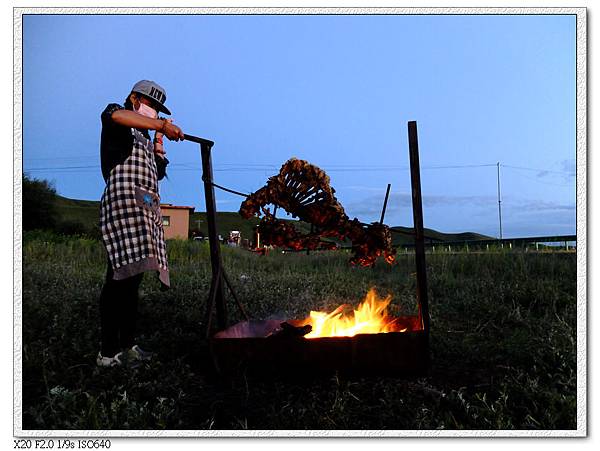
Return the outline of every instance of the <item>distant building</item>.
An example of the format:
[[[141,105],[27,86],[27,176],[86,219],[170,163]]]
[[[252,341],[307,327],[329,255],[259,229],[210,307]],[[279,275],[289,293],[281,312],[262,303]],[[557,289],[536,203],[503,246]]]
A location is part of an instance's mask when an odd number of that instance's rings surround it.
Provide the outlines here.
[[[188,239],[189,235],[189,222],[190,214],[194,212],[194,207],[184,206],[175,206],[171,204],[160,204],[161,209],[165,239]]]

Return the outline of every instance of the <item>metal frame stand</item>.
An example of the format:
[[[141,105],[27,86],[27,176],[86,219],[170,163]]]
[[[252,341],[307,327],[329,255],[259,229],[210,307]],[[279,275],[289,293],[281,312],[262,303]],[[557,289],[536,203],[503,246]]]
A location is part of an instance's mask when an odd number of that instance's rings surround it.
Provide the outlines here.
[[[237,296],[223,267],[216,225],[216,206],[214,189],[211,150],[215,142],[187,134],[184,139],[200,144],[202,161],[202,166],[209,239],[212,277],[207,306],[205,319],[207,339],[211,337],[213,311],[216,305],[217,326],[219,330],[224,330],[227,326],[227,308],[224,295],[224,283],[229,289],[246,321],[249,318]],[[423,218],[417,128],[417,121],[409,121],[408,126],[409,152],[410,160],[415,249],[416,275],[416,295],[418,307],[418,318],[426,337],[429,342],[430,323],[427,288],[426,264],[425,259]],[[382,223],[389,194],[390,186],[388,185],[381,219]]]
[[[224,284],[226,284],[238,307],[247,321],[249,319],[233,288],[227,275],[223,267],[217,231],[216,220],[216,206],[213,179],[211,152],[214,142],[209,140],[186,134],[184,139],[200,144],[201,149],[202,167],[202,179],[204,184],[204,188],[209,240],[212,273],[212,277],[205,318],[206,330],[207,339],[211,336],[213,312],[216,305],[217,326],[220,331],[227,327],[227,320],[228,314],[224,294]]]

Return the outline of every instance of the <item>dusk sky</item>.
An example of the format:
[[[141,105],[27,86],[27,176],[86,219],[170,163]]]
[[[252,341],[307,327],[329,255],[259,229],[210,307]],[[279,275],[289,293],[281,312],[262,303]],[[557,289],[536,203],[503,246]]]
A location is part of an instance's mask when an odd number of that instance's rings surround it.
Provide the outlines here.
[[[155,80],[165,88],[173,119],[185,132],[214,140],[213,159],[216,183],[244,192],[256,191],[291,157],[303,158],[325,170],[347,214],[366,222],[378,220],[387,183],[393,184],[385,223],[412,226],[407,121],[418,121],[425,227],[447,232],[471,231],[498,237],[497,162],[501,164],[503,237],[575,234],[576,16],[433,16],[181,16],[90,16],[28,15],[23,20],[23,162],[26,175],[52,181],[60,195],[75,199],[100,200],[104,186],[99,162],[100,114],[108,103],[124,101],[134,83],[141,79]],[[161,182],[162,202],[204,209],[199,146],[191,142],[166,143],[169,179]],[[237,211],[242,198],[216,190],[219,211]]]

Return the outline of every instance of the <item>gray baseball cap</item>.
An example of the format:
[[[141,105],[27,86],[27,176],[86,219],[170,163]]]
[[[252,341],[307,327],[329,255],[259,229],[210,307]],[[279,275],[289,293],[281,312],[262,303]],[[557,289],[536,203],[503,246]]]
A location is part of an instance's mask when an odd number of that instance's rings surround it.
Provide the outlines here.
[[[171,113],[168,108],[164,104],[166,97],[166,93],[165,89],[153,81],[147,80],[141,80],[136,83],[132,88],[132,92],[140,93],[150,98],[155,101],[160,111],[166,114],[170,115]]]

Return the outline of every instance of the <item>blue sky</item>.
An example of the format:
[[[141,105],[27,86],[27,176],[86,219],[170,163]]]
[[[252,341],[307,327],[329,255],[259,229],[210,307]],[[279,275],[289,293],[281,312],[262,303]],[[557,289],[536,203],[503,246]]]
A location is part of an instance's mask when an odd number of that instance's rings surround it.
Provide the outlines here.
[[[56,16],[25,16],[23,31],[23,170],[30,176],[52,180],[60,194],[72,198],[100,200],[104,186],[99,166],[100,113],[109,102],[123,102],[136,80],[153,79],[165,87],[173,119],[185,132],[215,140],[213,155],[216,183],[242,191],[255,191],[291,156],[303,158],[325,169],[348,215],[366,221],[378,220],[387,182],[393,184],[385,222],[394,225],[412,225],[406,122],[418,121],[425,226],[447,232],[471,231],[498,236],[496,162],[501,162],[504,237],[575,233],[575,123],[576,119],[575,16]],[[193,143],[167,143],[169,178],[161,183],[162,201],[204,209],[198,146]],[[217,190],[218,209],[236,212],[241,198]]]

